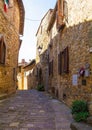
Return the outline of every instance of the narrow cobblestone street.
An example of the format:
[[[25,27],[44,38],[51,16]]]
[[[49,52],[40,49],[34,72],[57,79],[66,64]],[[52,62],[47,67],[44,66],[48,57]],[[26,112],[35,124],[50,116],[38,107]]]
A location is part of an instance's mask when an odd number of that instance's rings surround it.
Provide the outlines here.
[[[17,94],[3,101],[0,101],[0,130],[70,130],[70,123],[73,121],[72,116],[68,107],[61,102],[55,99],[54,99],[48,94],[44,92],[39,92],[35,90],[31,90],[27,91],[18,91]]]

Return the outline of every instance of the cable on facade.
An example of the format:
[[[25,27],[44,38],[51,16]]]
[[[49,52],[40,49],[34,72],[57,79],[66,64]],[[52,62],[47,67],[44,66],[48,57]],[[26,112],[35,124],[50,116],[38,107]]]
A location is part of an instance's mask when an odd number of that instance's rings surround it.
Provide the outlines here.
[[[25,20],[34,21],[41,21],[39,20],[31,19],[27,18],[25,18]]]

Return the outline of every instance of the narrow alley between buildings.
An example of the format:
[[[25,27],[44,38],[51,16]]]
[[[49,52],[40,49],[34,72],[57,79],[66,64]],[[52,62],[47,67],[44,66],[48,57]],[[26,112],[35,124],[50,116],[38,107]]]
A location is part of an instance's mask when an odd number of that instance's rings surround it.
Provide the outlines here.
[[[35,2],[31,0],[0,0],[0,130],[92,130],[92,1],[90,0],[49,0],[45,1],[41,0],[36,0]],[[73,110],[72,104],[76,102],[80,103],[80,105],[76,103],[75,108],[79,108],[72,113],[71,107]],[[40,90],[44,90],[44,92],[39,92]],[[73,122],[73,118],[76,120]],[[82,101],[84,105],[80,102]]]
[[[40,92],[36,90],[27,90],[23,91],[18,91],[16,95],[14,95],[6,100],[0,101],[0,130],[70,130],[70,123],[73,121],[71,113],[69,109],[65,104],[61,102],[56,99],[52,98],[50,95],[45,92]]]

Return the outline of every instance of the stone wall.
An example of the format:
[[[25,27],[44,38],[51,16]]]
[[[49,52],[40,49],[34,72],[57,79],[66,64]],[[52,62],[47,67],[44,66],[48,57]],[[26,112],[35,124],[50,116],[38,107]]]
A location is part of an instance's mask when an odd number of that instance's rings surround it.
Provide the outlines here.
[[[53,42],[52,44],[52,48],[50,48],[49,55],[50,59],[49,60],[53,59],[53,76],[50,76],[49,79],[49,90],[50,88],[52,92],[54,87],[54,93],[57,97],[65,102],[70,106],[73,100],[78,99],[84,99],[88,101],[90,100],[90,95],[92,92],[92,73],[87,76],[79,76],[79,70],[83,67],[86,71],[86,66],[87,64],[91,66],[88,69],[90,73],[90,68],[92,71],[92,62],[91,64],[92,57],[92,53],[89,52],[90,44],[92,45],[91,42],[91,38],[92,20],[92,13],[91,15],[92,10],[91,5],[92,7],[91,0],[89,3],[89,0],[84,1],[80,0],[66,0],[67,4],[68,12],[68,21],[65,21],[66,26],[65,27],[63,31],[59,32],[57,32],[56,27],[56,21],[54,24],[51,30],[50,29],[50,33],[52,33],[52,38]],[[68,74],[64,73],[61,75],[58,74],[58,55],[60,51],[62,52],[68,45],[69,53],[69,72]],[[74,78],[72,78],[78,76],[77,79],[77,85],[73,85]]]
[[[46,50],[48,46],[48,41],[49,43],[48,38],[47,27],[50,19],[49,19],[51,16],[53,10],[50,9],[45,15],[42,19],[36,34],[37,38],[36,52],[36,63],[39,63],[40,59],[38,49],[39,45],[42,49],[40,54],[43,54],[45,50]]]
[[[20,44],[19,41],[19,30],[20,18],[18,2],[16,0],[14,1],[14,5],[13,7],[8,9],[7,13],[5,12],[4,11],[4,4],[3,0],[1,0],[0,3],[0,34],[3,34],[5,40],[6,48],[6,53],[5,64],[0,64],[0,94],[7,93],[5,94],[10,94],[16,91],[16,76],[18,61],[19,45]]]
[[[47,34],[47,29],[50,18],[53,11],[51,8],[44,16],[42,19],[40,24],[36,35],[37,37],[36,53],[36,67],[35,71],[37,72],[35,79],[35,83],[34,87],[36,85],[37,87],[37,84],[43,84],[45,87],[46,88],[48,80],[47,77],[48,79],[48,71],[47,73],[48,69],[46,68],[48,68],[47,61],[47,56],[48,58],[47,54],[48,52],[46,51],[48,47],[49,41],[48,32]],[[40,53],[39,54],[38,48],[41,47],[42,49]],[[40,72],[39,71],[41,70],[41,75],[39,75]]]

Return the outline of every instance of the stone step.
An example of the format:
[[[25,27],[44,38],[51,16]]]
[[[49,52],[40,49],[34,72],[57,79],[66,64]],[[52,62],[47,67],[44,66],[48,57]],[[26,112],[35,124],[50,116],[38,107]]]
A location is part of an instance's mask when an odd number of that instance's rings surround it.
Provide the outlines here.
[[[70,126],[71,130],[92,130],[92,126],[88,125],[89,124],[81,123],[73,122],[73,124],[72,122]]]
[[[88,102],[88,109],[91,116],[92,116],[92,101]]]
[[[0,100],[2,100],[8,97],[8,95],[6,94],[0,94]]]
[[[87,119],[87,123],[91,125],[92,127],[92,116],[89,116]]]

